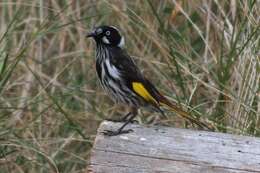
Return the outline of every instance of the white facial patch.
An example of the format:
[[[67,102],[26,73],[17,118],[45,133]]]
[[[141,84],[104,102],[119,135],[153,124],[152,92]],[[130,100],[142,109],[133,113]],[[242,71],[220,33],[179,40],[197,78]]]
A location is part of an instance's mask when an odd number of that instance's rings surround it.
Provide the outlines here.
[[[103,35],[102,39],[103,43],[110,44],[110,42],[105,35],[104,37]]]
[[[122,36],[120,41],[118,45],[118,47],[123,48],[125,44],[125,40],[123,36]]]
[[[106,59],[105,61],[109,74],[113,77],[117,79],[121,78],[120,77],[120,74],[117,69],[116,69],[114,65],[111,65],[109,59]]]

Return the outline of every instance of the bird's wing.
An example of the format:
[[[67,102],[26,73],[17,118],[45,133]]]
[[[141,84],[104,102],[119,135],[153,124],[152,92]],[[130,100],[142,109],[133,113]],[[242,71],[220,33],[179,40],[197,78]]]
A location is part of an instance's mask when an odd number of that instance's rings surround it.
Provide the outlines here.
[[[127,53],[127,52],[121,49],[115,49],[112,51],[113,53],[111,61],[116,67],[119,71],[122,78],[129,89],[130,89],[146,101],[156,106],[159,106],[160,100],[163,97],[151,82],[145,78],[133,60]]]
[[[201,127],[205,127],[209,129],[208,125],[194,118],[187,112],[183,110],[177,104],[173,103],[170,101],[158,91],[154,85],[147,79],[143,76],[141,72],[132,59],[125,51],[121,49],[117,49],[112,56],[112,62],[120,72],[122,76],[122,80],[125,80],[125,82],[129,89],[130,89],[143,99],[158,108],[160,107],[158,106],[165,106],[169,108],[171,110],[175,112],[180,116],[196,124]]]
[[[142,78],[142,75],[139,69],[136,65],[132,58],[128,55],[126,51],[119,48],[113,48],[113,50],[109,52],[111,52],[112,53],[111,58],[111,62],[119,71],[123,78],[124,77],[139,80],[143,79]]]

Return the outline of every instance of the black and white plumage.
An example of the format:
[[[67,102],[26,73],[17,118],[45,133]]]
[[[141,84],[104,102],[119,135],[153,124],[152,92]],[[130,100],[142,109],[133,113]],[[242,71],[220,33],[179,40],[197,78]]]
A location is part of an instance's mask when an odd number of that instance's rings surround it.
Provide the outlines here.
[[[121,48],[105,46],[101,44],[97,44],[96,58],[96,70],[102,86],[106,92],[110,95],[112,99],[118,103],[129,104],[127,105],[138,107],[141,105],[141,99],[138,99],[137,95],[131,90],[128,84],[127,76],[129,75],[129,69],[125,69],[124,66],[128,64],[132,64],[131,67],[134,63],[129,56],[129,59],[124,59],[124,62],[123,60],[119,58],[122,56],[126,56],[122,50],[119,49]],[[139,73],[138,69],[133,69],[137,72],[134,73]]]
[[[94,30],[90,35],[97,34],[94,38],[97,46],[96,51],[96,68],[98,76],[102,86],[111,98],[118,103],[122,103],[137,108],[141,106],[145,106],[146,102],[133,91],[131,85],[131,81],[143,81],[144,79],[140,71],[137,67],[132,59],[126,52],[123,48],[124,46],[124,37],[122,37],[117,28],[113,27],[105,26],[101,26]]]
[[[161,94],[160,93],[151,82],[144,77],[141,72],[132,59],[127,53],[124,48],[125,40],[116,27],[110,26],[101,26],[96,28],[90,33],[86,36],[94,38],[96,45],[96,70],[101,84],[104,89],[108,94],[115,102],[123,104],[131,107],[133,111],[132,111],[126,115],[128,119],[124,125],[116,131],[106,131],[106,135],[116,135],[129,132],[129,130],[122,130],[129,122],[133,120],[137,113],[137,109],[141,107],[149,107],[164,114],[160,107],[161,106],[166,106],[180,115],[201,126],[202,126],[200,122],[193,118],[189,116],[188,112],[183,111],[174,104],[172,103]]]

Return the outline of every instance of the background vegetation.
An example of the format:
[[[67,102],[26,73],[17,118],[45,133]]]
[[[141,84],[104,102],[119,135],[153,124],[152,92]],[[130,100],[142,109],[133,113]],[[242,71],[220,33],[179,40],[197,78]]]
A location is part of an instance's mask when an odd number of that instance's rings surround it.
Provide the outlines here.
[[[169,99],[179,102],[195,116],[215,127],[218,131],[245,135],[260,136],[259,69],[259,44],[260,2],[256,0],[232,0],[228,1],[212,0],[199,0],[188,1],[166,0],[162,1],[152,0],[131,0],[126,1],[114,0],[79,0],[75,1],[65,0],[18,0],[14,1],[2,0],[0,6],[0,172],[84,172],[88,162],[89,152],[99,123],[105,118],[117,117],[124,113],[124,108],[115,105],[105,94],[99,85],[95,72],[94,59],[95,47],[94,42],[85,38],[86,32],[101,24],[107,24],[119,27],[126,38],[126,43],[128,51],[134,58],[143,71]],[[196,128],[180,119],[174,114],[168,112],[169,118],[160,120],[166,125],[178,127]],[[141,123],[147,123],[157,114],[141,111],[137,120]]]

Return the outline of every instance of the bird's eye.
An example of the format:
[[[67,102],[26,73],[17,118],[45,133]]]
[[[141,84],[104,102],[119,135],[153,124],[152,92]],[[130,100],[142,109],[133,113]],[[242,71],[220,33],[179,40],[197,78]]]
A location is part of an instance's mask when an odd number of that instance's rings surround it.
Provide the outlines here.
[[[109,36],[110,35],[110,31],[106,31],[106,35]]]

